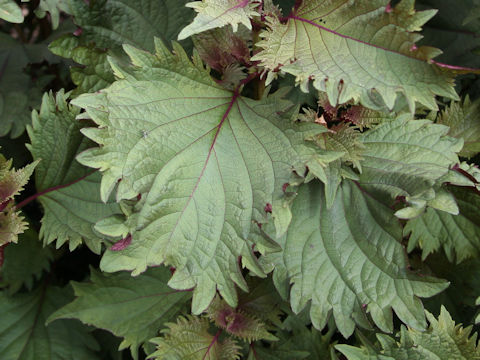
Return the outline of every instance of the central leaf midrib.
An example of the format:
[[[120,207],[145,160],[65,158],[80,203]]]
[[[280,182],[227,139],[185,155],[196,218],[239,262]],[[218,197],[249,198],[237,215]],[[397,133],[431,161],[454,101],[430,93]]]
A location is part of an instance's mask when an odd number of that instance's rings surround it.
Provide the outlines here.
[[[373,44],[353,37],[352,36],[343,34],[331,29],[318,24],[311,20],[295,15],[290,15],[289,19],[297,20],[301,22],[309,24],[315,27],[320,30],[323,30],[336,36],[338,36],[344,39],[349,40],[360,43],[364,45],[388,52],[394,54],[406,57],[406,58],[424,63],[426,63],[426,61],[422,59],[415,57],[410,56],[406,54],[390,49],[386,48],[382,46]]]
[[[196,191],[201,180],[203,176],[209,161],[221,129],[224,123],[231,111],[236,101],[239,96],[239,92],[235,91],[232,96],[227,108],[222,117],[219,123],[210,147],[204,164],[196,182],[193,188],[191,193],[188,198],[185,205],[181,211],[175,224],[170,232],[167,242],[169,244],[177,227],[181,220],[185,211],[193,198]]]

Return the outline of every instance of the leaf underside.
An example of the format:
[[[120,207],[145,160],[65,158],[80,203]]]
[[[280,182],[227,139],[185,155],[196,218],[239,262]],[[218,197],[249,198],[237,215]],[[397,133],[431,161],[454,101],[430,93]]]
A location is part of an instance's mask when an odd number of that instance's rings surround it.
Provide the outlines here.
[[[157,40],[157,54],[153,55],[127,46],[125,50],[131,58],[135,67],[124,67],[112,62],[119,80],[106,90],[96,94],[82,96],[72,102],[86,109],[87,113],[101,128],[83,129],[84,134],[102,146],[83,152],[78,158],[81,163],[102,170],[101,196],[105,201],[116,186],[116,200],[141,197],[134,214],[129,216],[126,225],[132,238],[131,245],[122,251],[106,251],[100,266],[106,271],[131,270],[137,275],[150,266],[165,263],[177,268],[169,285],[177,289],[195,288],[192,307],[195,314],[203,311],[214,297],[217,288],[229,305],[235,306],[237,297],[234,282],[247,291],[240,269],[241,263],[259,276],[264,276],[251,247],[248,237],[253,221],[263,222],[265,218],[265,205],[283,196],[282,185],[288,183],[294,169],[304,172],[303,160],[312,155],[312,150],[304,145],[304,138],[309,134],[325,131],[316,124],[294,124],[290,117],[291,104],[274,95],[255,101],[238,96],[237,92],[227,91],[213,81],[196,54],[192,63],[180,46],[174,45],[175,56]]]
[[[313,0],[304,2],[282,23],[277,17],[269,18],[269,29],[262,33],[263,40],[257,45],[264,49],[251,59],[260,61],[267,70],[272,71],[277,69],[295,76],[306,93],[308,81],[312,79],[314,87],[327,93],[331,105],[341,104],[353,100],[371,108],[393,108],[398,96],[403,96],[410,108],[411,113],[415,108],[415,102],[419,102],[429,108],[436,109],[435,95],[459,99],[453,88],[453,75],[428,62],[440,52],[434,48],[420,47],[416,48],[415,43],[422,38],[416,31],[435,14],[434,9],[415,13],[412,0],[403,0],[393,8],[389,4],[390,0],[359,0],[353,1],[333,0],[329,1]]]
[[[370,313],[374,323],[384,331],[392,332],[393,327],[391,310],[393,309],[400,319],[413,328],[422,329],[426,326],[422,304],[418,297],[431,297],[446,287],[447,283],[433,278],[417,276],[407,270],[407,264],[404,251],[401,244],[402,230],[392,211],[363,192],[355,183],[345,180],[339,190],[331,208],[327,210],[323,186],[316,181],[301,187],[292,207],[293,219],[286,236],[279,240],[284,250],[279,254],[271,254],[273,264],[283,264],[287,272],[279,278],[274,278],[278,284],[288,280],[292,285],[290,292],[290,302],[295,313],[299,312],[310,302],[310,315],[313,325],[318,329],[322,329],[326,324],[331,311],[340,332],[346,337],[351,335],[356,325],[369,327],[364,313]]]

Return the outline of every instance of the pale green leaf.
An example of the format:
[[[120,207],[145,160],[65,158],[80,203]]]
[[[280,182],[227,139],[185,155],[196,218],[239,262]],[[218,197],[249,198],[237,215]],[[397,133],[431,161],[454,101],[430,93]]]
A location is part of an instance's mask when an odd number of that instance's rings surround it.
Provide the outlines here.
[[[24,19],[23,16],[21,8],[18,6],[14,0],[0,0],[0,18],[13,23],[22,23]]]
[[[312,78],[314,87],[327,93],[330,102],[333,106],[353,100],[371,108],[394,108],[397,97],[404,97],[408,104],[412,113],[415,108],[415,102],[419,102],[429,108],[436,109],[435,95],[458,99],[450,73],[433,64],[430,60],[441,52],[437,49],[424,47],[415,48],[415,43],[422,38],[417,31],[421,31],[421,26],[435,14],[434,10],[414,12],[414,0],[403,0],[394,7],[388,8],[390,0],[361,0],[349,1],[337,0],[329,1],[313,0],[303,2],[287,19],[285,24],[275,17],[269,18],[269,28],[262,33],[263,40],[257,44],[264,50],[251,58],[260,62],[269,71],[279,68],[283,72],[295,75],[305,91],[307,82]]]
[[[45,326],[45,321],[50,314],[63,305],[71,298],[70,292],[65,289],[43,286],[30,293],[20,294],[10,297],[4,293],[0,293],[0,352],[2,360],[77,360],[82,359],[95,360],[99,359],[95,353],[99,348],[98,344],[82,324],[68,320],[64,320]]]
[[[175,267],[176,271],[169,285],[177,289],[189,289],[196,286],[192,306],[195,313],[203,311],[214,297],[217,288],[229,305],[235,306],[237,297],[234,282],[246,291],[246,284],[241,274],[238,258],[242,256],[242,264],[258,275],[263,275],[248,238],[253,221],[262,222],[266,219],[265,205],[283,197],[282,186],[290,181],[294,168],[301,174],[305,171],[304,163],[315,151],[304,144],[304,138],[325,130],[316,124],[297,124],[292,121],[295,117],[294,107],[274,94],[257,101],[238,96],[238,92],[225,90],[210,77],[197,55],[192,63],[180,46],[176,45],[174,55],[159,41],[156,55],[125,46],[135,66],[126,68],[113,62],[115,71],[120,80],[98,94],[82,95],[73,103],[86,109],[87,113],[100,127],[82,130],[84,134],[102,146],[82,152],[78,158],[81,163],[102,170],[101,195],[106,200],[115,187],[117,200],[142,197],[133,214],[129,215],[128,225],[132,238],[131,245],[122,251],[107,251],[102,259],[101,266],[104,271],[133,270],[134,274],[142,273],[149,266],[165,263]]]
[[[49,13],[53,29],[57,29],[59,25],[60,17],[60,11],[67,12],[69,8],[67,0],[41,0],[38,6],[35,10],[35,15],[40,18],[46,17],[47,12]]]
[[[131,347],[132,355],[138,359],[138,348],[141,344],[157,334],[158,330],[168,321],[174,319],[185,306],[192,295],[188,292],[183,292],[170,289],[166,284],[170,275],[169,269],[161,267],[152,269],[136,278],[125,272],[113,274],[103,274],[93,269],[91,271],[90,283],[72,283],[76,296],[75,300],[58,310],[48,318],[48,322],[56,323],[58,319],[78,319],[84,323],[107,330],[124,339],[120,345],[120,349]]]
[[[468,96],[461,102],[453,102],[442,112],[437,121],[437,123],[451,127],[448,135],[459,139],[463,139],[464,145],[462,149],[459,153],[460,156],[470,158],[480,153],[480,100],[471,102]]]
[[[398,212],[397,216],[404,218],[419,215],[427,205],[428,201],[435,199],[437,187],[443,182],[442,178],[448,174],[449,168],[460,162],[456,153],[462,149],[463,140],[446,136],[449,130],[446,126],[433,123],[427,120],[407,120],[400,118],[393,121],[385,122],[370,130],[363,133],[360,139],[364,146],[363,152],[362,171],[359,178],[360,185],[380,199],[394,199],[400,196],[404,197],[410,206]]]
[[[348,345],[337,345],[336,348],[347,357],[348,360],[476,360],[480,359],[480,348],[477,344],[477,333],[471,334],[472,328],[471,326],[464,328],[460,325],[456,325],[447,310],[442,306],[438,320],[431,314],[427,312],[426,313],[430,325],[427,331],[423,332],[403,327],[399,335],[401,339],[395,339],[389,336],[382,334],[378,334],[377,337],[382,349],[380,350],[365,347],[359,348]]]
[[[220,333],[212,334],[208,331],[210,326],[208,319],[190,316],[188,317],[179,317],[176,323],[168,323],[168,329],[162,330],[163,337],[155,338],[150,341],[158,346],[156,351],[148,357],[157,360],[236,360],[240,359],[240,348],[235,341],[229,338],[221,341],[218,337]]]
[[[204,31],[229,25],[231,25],[234,32],[238,30],[238,24],[242,24],[249,29],[252,29],[250,20],[252,17],[261,15],[256,10],[259,4],[253,0],[204,0],[187,3],[186,6],[192,8],[198,13],[193,22],[182,30],[178,36],[179,40],[185,39],[193,35]]]
[[[458,263],[470,257],[478,257],[480,254],[480,196],[474,192],[467,188],[449,188],[453,193],[460,208],[460,215],[454,215],[432,208],[428,208],[426,212],[419,217],[409,220],[404,229],[404,235],[410,234],[408,250],[411,251],[418,246],[422,249],[422,258],[424,259],[431,253],[443,248],[449,260],[454,261]]]
[[[74,119],[80,113],[78,108],[70,106],[67,102],[68,95],[61,91],[54,97],[52,93],[44,95],[40,113],[34,112],[32,126],[27,128],[31,143],[27,145],[35,160],[42,160],[35,171],[35,180],[37,191],[44,192],[38,199],[43,207],[44,213],[40,235],[47,245],[57,240],[57,248],[68,242],[71,251],[84,242],[95,253],[100,254],[103,238],[92,228],[97,221],[120,212],[119,206],[113,202],[105,204],[100,199],[100,175],[78,163],[75,159],[76,154],[93,145],[79,132],[86,124]]]
[[[278,240],[284,249],[282,253],[269,255],[274,263],[283,263],[286,268],[286,276],[292,285],[290,292],[290,301],[294,312],[298,313],[310,302],[310,315],[313,325],[318,329],[323,329],[332,312],[338,329],[346,337],[351,335],[356,325],[369,326],[364,313],[370,313],[374,323],[384,331],[393,331],[392,309],[401,320],[410,326],[422,330],[426,325],[422,304],[418,297],[430,297],[444,289],[447,284],[440,280],[428,277],[419,277],[408,271],[404,251],[400,242],[402,238],[402,229],[392,210],[373,199],[350,180],[345,180],[341,185],[331,209],[327,209],[325,199],[323,186],[316,181],[301,187],[292,207],[293,219],[286,236]]]

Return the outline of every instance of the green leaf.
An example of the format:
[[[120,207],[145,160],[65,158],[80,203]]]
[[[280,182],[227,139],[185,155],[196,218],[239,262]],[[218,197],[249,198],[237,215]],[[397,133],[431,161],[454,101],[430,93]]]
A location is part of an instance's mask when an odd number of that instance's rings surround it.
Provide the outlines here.
[[[0,348],[0,354],[2,354],[2,360],[73,360],[84,359],[95,360],[99,359],[95,353],[99,348],[98,344],[82,324],[76,322],[64,320],[45,326],[45,322],[48,316],[58,308],[68,302],[71,296],[69,290],[43,286],[32,292],[9,297],[4,293],[0,293]]]
[[[460,325],[456,325],[447,310],[442,306],[441,312],[438,320],[431,314],[427,312],[426,313],[430,325],[427,331],[423,332],[402,327],[399,342],[398,340],[383,334],[378,334],[377,337],[383,350],[378,350],[364,347],[359,348],[348,345],[337,345],[336,348],[347,357],[348,360],[476,360],[480,359],[480,349],[477,344],[477,333],[471,335],[472,327],[470,326],[464,328]]]
[[[304,145],[304,137],[325,130],[316,124],[294,124],[293,104],[282,100],[275,94],[256,101],[238,96],[238,92],[224,90],[210,76],[196,55],[191,63],[181,46],[175,45],[175,54],[170,53],[159,40],[157,54],[153,55],[130,47],[125,47],[135,66],[125,69],[114,63],[116,74],[120,79],[107,89],[97,94],[84,95],[74,100],[74,104],[83,107],[100,128],[83,129],[83,133],[102,146],[82,152],[78,158],[81,163],[102,170],[101,198],[106,200],[115,187],[117,200],[141,197],[134,214],[129,216],[128,225],[132,239],[130,246],[121,251],[107,251],[102,259],[101,268],[106,271],[133,270],[134,274],[139,274],[149,266],[164,263],[176,267],[176,272],[168,284],[175,289],[188,289],[195,287],[192,309],[197,314],[204,310],[213,298],[217,289],[230,306],[236,306],[237,297],[234,282],[247,291],[245,282],[241,274],[238,259],[242,256],[242,264],[259,276],[263,275],[248,238],[253,221],[262,222],[266,220],[265,205],[283,197],[282,186],[290,181],[293,169],[304,172],[304,162],[313,155],[313,150]]]
[[[359,179],[360,185],[380,199],[394,199],[400,196],[405,197],[415,215],[425,207],[428,201],[435,199],[436,194],[435,190],[439,190],[437,185],[443,183],[442,177],[446,176],[452,166],[460,162],[457,155],[463,145],[463,140],[446,136],[449,130],[446,126],[432,123],[427,120],[407,120],[400,118],[393,121],[385,122],[370,130],[363,133],[360,139],[365,147],[363,151],[362,172]],[[400,217],[405,218],[409,217],[404,208],[402,213],[396,213]]]
[[[269,28],[260,35],[265,39],[256,45],[264,49],[251,59],[258,60],[268,70],[272,71],[278,68],[283,72],[295,75],[305,91],[307,82],[312,79],[315,88],[327,92],[331,105],[341,104],[353,100],[371,108],[394,107],[397,97],[403,97],[408,103],[411,113],[415,108],[415,102],[419,102],[429,108],[436,109],[435,95],[459,99],[453,87],[452,74],[432,64],[431,59],[440,53],[438,49],[423,47],[416,48],[415,43],[422,37],[416,32],[421,30],[421,26],[435,14],[434,10],[415,12],[412,0],[403,0],[392,9],[389,0],[359,0],[346,2],[342,0],[327,1],[315,0],[303,2],[287,19],[287,23],[282,23],[278,17],[269,18]]]
[[[462,149],[459,153],[460,156],[468,158],[473,157],[480,152],[480,100],[475,101],[472,103],[467,95],[463,102],[453,102],[442,112],[437,121],[437,123],[451,127],[448,135],[459,139],[463,139],[464,145]]]
[[[76,297],[74,301],[61,308],[49,317],[48,322],[55,324],[57,319],[78,319],[84,323],[110,331],[115,335],[125,338],[120,345],[120,349],[131,347],[132,355],[137,359],[138,347],[157,333],[164,323],[176,317],[191,297],[191,293],[172,290],[166,284],[170,274],[168,269],[162,267],[152,269],[136,278],[131,277],[129,273],[122,272],[110,275],[100,273],[91,268],[91,277],[89,283],[72,282]]]
[[[414,328],[422,329],[426,326],[422,304],[418,297],[430,297],[444,289],[447,284],[441,280],[433,278],[416,276],[408,271],[404,251],[400,242],[402,238],[402,229],[392,210],[378,202],[364,192],[353,182],[347,180],[342,183],[331,209],[326,207],[323,185],[313,182],[301,187],[292,207],[293,219],[286,236],[279,240],[284,252],[271,256],[274,263],[282,262],[286,268],[286,275],[292,285],[290,292],[290,302],[294,312],[298,313],[311,301],[310,314],[313,325],[318,329],[323,329],[332,312],[339,331],[346,337],[352,334],[356,324],[365,327],[369,326],[364,314],[369,312],[375,324],[384,331],[392,331],[392,308],[402,321]]]
[[[176,323],[168,323],[168,329],[162,330],[163,337],[155,338],[151,340],[157,347],[157,351],[150,355],[149,358],[160,360],[236,360],[240,359],[240,348],[234,340],[228,338],[223,341],[219,340],[219,332],[214,336],[208,331],[210,326],[208,319],[190,316],[188,317],[179,317]]]
[[[222,27],[227,25],[231,25],[234,33],[238,28],[238,24],[242,24],[249,29],[252,29],[250,19],[255,16],[260,16],[256,9],[259,5],[255,1],[249,0],[203,0],[199,3],[198,1],[187,3],[186,6],[192,8],[198,13],[193,22],[182,30],[178,36],[179,40],[185,39],[195,34],[208,30]]]
[[[480,196],[474,192],[467,188],[455,188],[451,187],[450,189],[455,197],[460,209],[460,215],[454,215],[441,211],[429,207],[424,214],[407,222],[404,231],[405,236],[410,234],[408,249],[410,253],[418,245],[422,250],[422,259],[424,259],[431,253],[437,251],[442,247],[447,257],[450,261],[459,263],[468,258],[473,257],[478,257],[480,254]]]
[[[0,18],[13,23],[22,23],[24,19],[23,16],[21,8],[18,6],[14,0],[0,0]]]
[[[438,61],[469,67],[478,67],[479,62],[478,49],[480,46],[480,23],[475,16],[478,12],[478,8],[475,7],[476,0],[464,0],[460,2],[453,2],[450,0],[420,0],[416,2],[423,8],[431,8],[438,9],[437,15],[425,25],[422,35],[425,37],[421,40],[420,44],[428,44],[440,48],[443,52],[437,57]]]
[[[206,316],[218,327],[223,329],[228,333],[249,342],[260,340],[276,340],[276,337],[269,333],[265,323],[258,318],[253,314],[240,308],[232,308],[224,301],[217,296],[216,296],[206,311]]]
[[[42,93],[42,89],[51,79],[51,77],[42,75],[35,80],[28,74],[25,71],[28,64],[42,62],[46,55],[46,46],[42,44],[24,44],[4,33],[0,33],[0,67],[2,70],[0,73],[0,136],[4,136],[9,133],[12,138],[19,137],[24,131],[26,125],[30,123],[31,119],[31,109],[39,106]]]
[[[29,229],[19,236],[19,240],[17,244],[10,244],[5,248],[4,255],[4,263],[0,270],[2,282],[8,287],[7,291],[10,295],[16,292],[24,285],[31,291],[35,279],[39,279],[44,271],[50,270],[50,263],[53,259],[52,251],[48,247],[44,248],[39,240],[38,235],[34,230]]]
[[[75,161],[75,156],[93,144],[81,134],[80,130],[87,125],[74,119],[80,112],[78,108],[70,106],[67,102],[68,95],[61,91],[54,97],[52,93],[44,95],[40,113],[34,112],[32,125],[27,128],[31,143],[27,145],[35,160],[42,160],[36,169],[35,178],[37,191],[42,194],[38,199],[43,206],[44,212],[40,236],[47,245],[57,240],[57,248],[67,242],[71,251],[84,242],[95,253],[100,254],[103,237],[92,228],[97,221],[120,212],[120,208],[115,202],[103,203],[100,198],[100,175]]]
[[[123,44],[128,44],[149,51],[154,51],[154,38],[159,37],[167,46],[171,40],[176,39],[181,28],[190,22],[192,15],[190,11],[184,7],[186,0],[141,0],[133,2],[128,0],[107,1],[103,0],[92,0],[87,3],[83,0],[71,0],[69,4],[69,11],[75,19],[75,23],[82,29],[80,37],[83,44],[94,42],[97,48],[105,48],[118,52]]]
[[[38,6],[35,10],[35,15],[40,18],[44,18],[48,12],[50,14],[50,18],[52,23],[52,28],[57,29],[59,25],[60,17],[60,11],[67,12],[69,11],[69,7],[66,0],[41,0]]]
[[[114,80],[113,74],[107,59],[107,54],[123,60],[126,56],[122,50],[122,44],[129,44],[148,51],[154,51],[154,37],[161,38],[168,47],[171,40],[176,39],[180,30],[191,21],[193,15],[185,6],[186,0],[141,0],[137,1],[123,0],[114,1],[100,0],[92,0],[88,2],[81,0],[69,0],[68,5],[68,13],[72,15],[76,24],[79,28],[78,36],[70,35],[62,36],[51,43],[49,48],[56,54],[73,60],[83,66],[71,68],[72,81],[79,87],[74,91],[74,95],[79,95],[85,92],[94,92],[109,86]],[[184,42],[187,46],[191,47],[191,42]]]
[[[70,67],[72,81],[78,87],[73,91],[73,95],[79,95],[83,93],[98,91],[110,85],[114,80],[113,72],[107,60],[107,51],[95,48],[93,45],[82,46],[79,38],[69,35],[64,35],[51,43],[49,49],[56,55],[71,59],[82,66],[80,67]]]
[[[16,243],[18,239],[18,235],[24,232],[27,228],[27,224],[24,219],[16,209],[13,201],[14,197],[20,193],[28,181],[34,169],[38,162],[32,163],[19,170],[12,169],[12,160],[6,160],[0,153],[0,246],[13,242]]]

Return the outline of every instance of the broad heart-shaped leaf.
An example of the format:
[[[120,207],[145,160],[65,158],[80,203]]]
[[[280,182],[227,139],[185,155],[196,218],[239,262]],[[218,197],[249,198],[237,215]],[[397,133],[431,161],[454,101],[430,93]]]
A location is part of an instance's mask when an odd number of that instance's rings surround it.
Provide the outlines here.
[[[73,103],[86,109],[87,113],[100,127],[84,129],[83,133],[102,146],[84,152],[77,158],[83,164],[100,169],[102,173],[101,196],[105,200],[117,185],[117,200],[141,197],[135,216],[130,217],[127,224],[131,237],[131,245],[122,251],[107,251],[102,259],[101,268],[105,271],[132,270],[136,276],[150,266],[164,263],[174,266],[176,270],[168,285],[176,289],[189,289],[196,286],[192,305],[194,313],[202,312],[214,297],[217,288],[229,305],[235,306],[237,297],[234,282],[247,291],[247,287],[240,271],[241,263],[258,275],[264,275],[252,251],[248,237],[253,221],[265,221],[265,205],[283,197],[283,185],[289,182],[295,168],[300,175],[305,171],[304,162],[314,154],[304,143],[305,137],[324,131],[324,127],[314,124],[295,124],[292,120],[292,104],[276,94],[255,102],[222,88],[211,78],[196,54],[192,63],[179,45],[174,46],[175,54],[171,53],[161,42],[157,40],[157,54],[154,55],[126,46],[134,66],[126,68],[113,64],[119,80],[100,93],[81,95]]]
[[[382,350],[370,347],[372,346],[359,348],[348,345],[336,345],[337,349],[346,356],[348,360],[476,360],[480,359],[480,348],[477,344],[477,333],[471,334],[472,329],[471,325],[464,329],[461,325],[456,325],[447,310],[442,306],[438,321],[431,313],[425,312],[430,325],[427,331],[423,332],[412,329],[406,329],[403,325],[400,334],[400,339],[395,339],[387,335],[381,334],[376,334]]]
[[[455,261],[458,263],[470,257],[478,257],[480,254],[480,195],[467,188],[450,188],[460,208],[460,215],[454,215],[441,211],[429,207],[426,212],[419,217],[409,220],[404,229],[405,236],[410,234],[408,250],[411,251],[417,246],[422,247],[422,258],[424,259],[431,253],[438,250],[442,247],[450,261]]]
[[[65,94],[62,89],[54,98],[52,93],[44,95],[40,112],[33,112],[32,126],[26,127],[32,144],[26,144],[35,160],[41,160],[35,172],[35,180],[37,191],[43,194],[38,199],[43,207],[44,213],[40,235],[46,245],[57,240],[57,248],[67,242],[71,251],[84,242],[93,252],[100,254],[103,237],[92,229],[94,225],[99,220],[120,212],[120,208],[115,202],[103,203],[100,199],[100,175],[80,164],[74,159],[77,154],[93,144],[79,132],[86,124],[74,119],[79,113],[79,109],[68,104],[67,99],[69,94]]]
[[[23,16],[21,9],[16,3],[15,0],[0,0],[0,18],[13,23],[22,23],[24,19]]]
[[[191,293],[170,289],[166,284],[170,275],[169,269],[162,267],[150,269],[135,279],[129,273],[123,272],[112,274],[104,274],[92,269],[89,283],[83,283],[72,282],[76,297],[74,301],[61,308],[49,317],[48,322],[57,323],[53,320],[69,318],[78,319],[84,323],[110,331],[115,335],[125,338],[120,345],[120,349],[131,347],[133,358],[138,359],[138,348],[141,344],[157,334],[167,321],[174,319],[183,308],[191,297]]]
[[[480,102],[478,99],[472,103],[467,95],[463,102],[452,102],[441,114],[436,122],[450,127],[449,135],[456,138],[462,138],[464,141],[464,145],[462,149],[459,153],[460,156],[470,158],[480,153]]]
[[[398,95],[403,96],[408,103],[411,111],[415,110],[415,102],[419,102],[429,108],[436,109],[435,95],[445,96],[454,99],[458,98],[453,88],[452,75],[431,63],[430,59],[439,54],[438,50],[425,47],[416,48],[415,43],[422,38],[416,31],[435,14],[434,10],[415,12],[413,6],[414,0],[403,0],[392,9],[389,0],[357,0],[353,1],[335,0],[304,0],[288,17],[285,25],[277,18],[270,18],[269,29],[262,33],[263,40],[257,44],[264,49],[251,59],[258,60],[270,71],[278,69],[295,76],[306,92],[306,85],[311,78],[315,88],[327,92],[330,103],[334,105],[347,102],[352,99],[368,107],[379,108],[386,105],[389,109],[393,108]],[[381,98],[380,102],[373,98]]]
[[[255,10],[259,5],[258,1],[252,0],[202,0],[201,2],[197,1],[188,3],[185,5],[196,10],[198,14],[192,23],[186,27],[179,33],[178,37],[179,41],[193,35],[208,30],[221,27],[228,25],[232,26],[234,32],[237,32],[238,24],[242,24],[249,29],[252,28],[250,20],[252,17],[261,15]]]
[[[150,341],[157,345],[157,351],[149,355],[149,358],[157,360],[240,360],[240,348],[234,340],[229,338],[222,340],[219,339],[220,331],[215,334],[209,332],[210,325],[208,319],[204,318],[190,316],[188,317],[179,317],[176,323],[168,323],[168,329],[162,330],[163,337],[155,338]]]
[[[53,254],[51,249],[47,247],[43,247],[39,239],[37,231],[29,229],[19,236],[19,240],[17,244],[9,244],[5,249],[3,266],[0,267],[0,274],[3,285],[7,287],[6,291],[10,294],[17,292],[24,284],[27,289],[31,290],[35,279],[39,279],[45,270],[49,270],[51,261],[53,260]]]
[[[368,326],[364,313],[369,313],[377,326],[384,331],[392,331],[392,308],[402,321],[414,328],[423,329],[426,325],[421,301],[417,297],[430,297],[444,289],[448,283],[438,279],[417,276],[407,270],[407,262],[404,250],[401,245],[402,229],[392,210],[363,192],[356,184],[349,180],[344,180],[330,209],[326,207],[323,185],[314,182],[301,186],[292,207],[293,218],[287,234],[278,241],[283,247],[283,253],[270,255],[274,264],[283,263],[286,268],[285,276],[292,285],[290,292],[290,302],[294,312],[298,313],[311,301],[310,314],[313,325],[318,329],[323,329],[332,311],[338,329],[346,338],[352,334],[356,325]],[[283,279],[274,278],[280,285]]]
[[[462,149],[463,140],[446,136],[449,130],[446,126],[433,123],[427,120],[407,120],[402,117],[395,120],[383,123],[376,127],[363,133],[360,139],[364,146],[362,154],[364,159],[361,163],[362,169],[359,181],[362,186],[379,198],[394,199],[399,196],[405,197],[407,202],[413,207],[421,209],[442,193],[436,186],[442,183],[442,177],[446,176],[452,166],[459,163],[457,153]]]
[[[99,348],[98,344],[83,324],[70,320],[64,320],[45,326],[45,322],[48,316],[71,299],[71,293],[68,288],[63,289],[43,286],[32,292],[20,294],[10,297],[5,293],[0,293],[0,352],[2,360],[77,360],[81,359],[100,360],[95,353]]]

